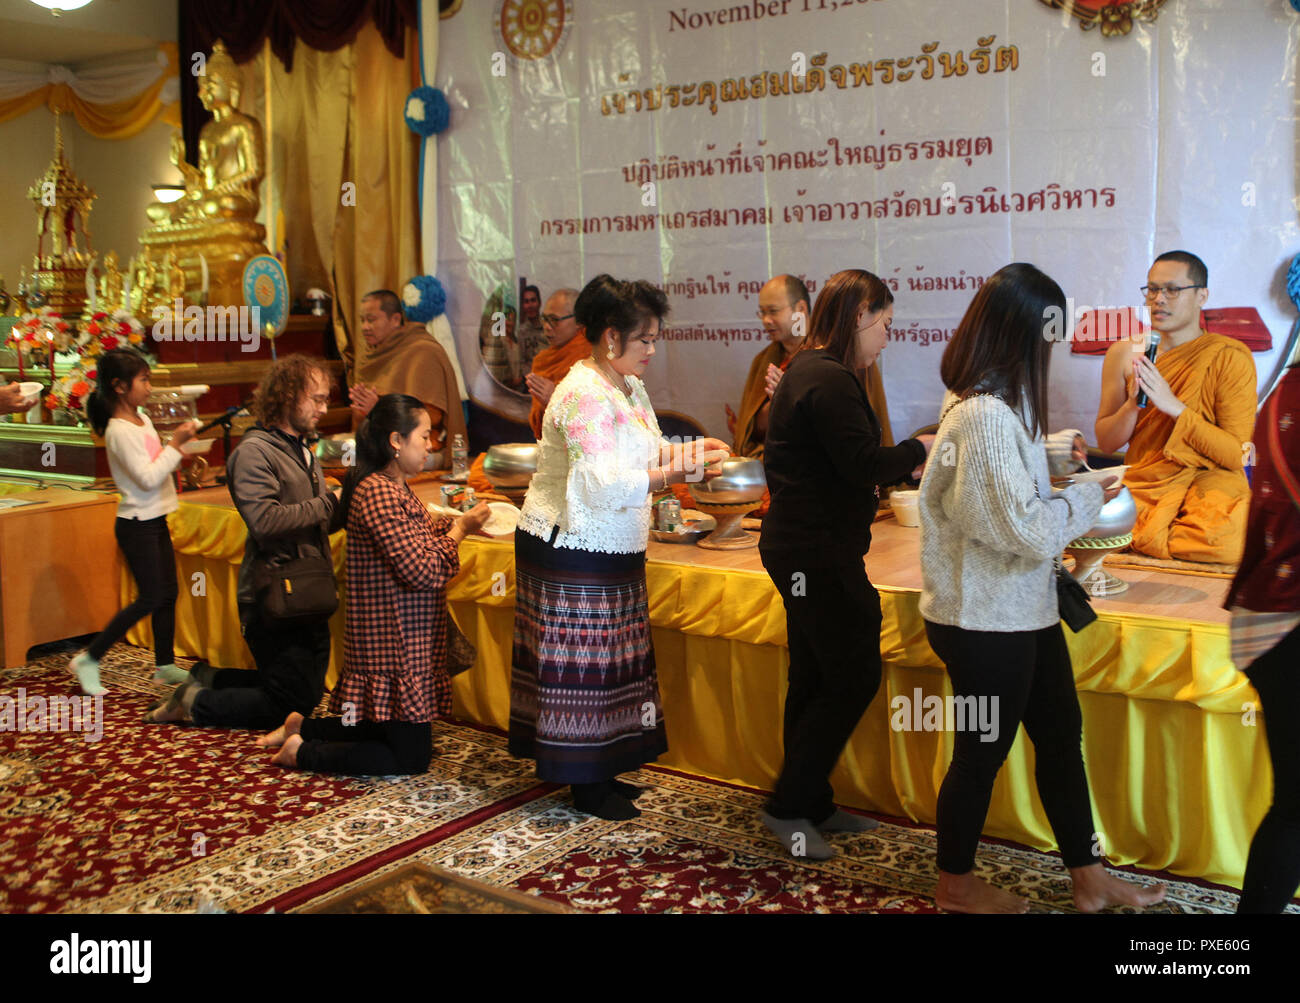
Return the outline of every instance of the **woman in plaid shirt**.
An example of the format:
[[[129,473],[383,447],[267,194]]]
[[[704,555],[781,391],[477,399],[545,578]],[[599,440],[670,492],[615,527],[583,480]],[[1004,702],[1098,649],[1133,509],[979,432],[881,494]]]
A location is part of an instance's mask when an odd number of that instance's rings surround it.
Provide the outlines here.
[[[387,775],[425,772],[432,756],[430,721],[451,713],[451,683],[445,668],[447,637],[446,583],[459,572],[458,542],[482,527],[491,512],[485,502],[456,519],[433,519],[405,482],[421,471],[430,449],[430,419],[420,400],[404,394],[383,395],[357,432],[357,464],[346,477],[340,503],[346,516],[348,585],[344,670],[329,707],[343,717],[306,719],[293,712],[280,728],[259,740],[259,745],[281,748],[272,761],[282,766],[356,775]]]

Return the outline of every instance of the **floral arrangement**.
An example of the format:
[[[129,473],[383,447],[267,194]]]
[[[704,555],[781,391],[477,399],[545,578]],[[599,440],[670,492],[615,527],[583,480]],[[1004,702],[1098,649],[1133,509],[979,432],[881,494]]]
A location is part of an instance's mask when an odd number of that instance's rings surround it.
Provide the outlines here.
[[[46,306],[24,315],[12,329],[6,346],[15,350],[20,377],[29,363],[48,363],[56,341],[62,346],[69,342],[69,333],[74,330],[73,326],[51,307]]]
[[[449,123],[450,111],[448,102],[442,91],[422,84],[411,92],[406,101],[404,111],[404,119],[409,128],[418,135],[426,138],[444,131]]]
[[[144,327],[139,320],[126,310],[118,309],[109,313],[102,311],[94,313],[82,326],[76,344],[79,354],[93,358],[113,349],[132,347],[148,357],[143,348],[145,341]]]
[[[64,375],[56,379],[50,391],[44,399],[45,406],[52,411],[64,409],[80,413],[86,400],[95,388],[97,373],[94,362],[82,358]]]
[[[402,294],[406,315],[409,320],[419,323],[426,323],[445,312],[446,304],[446,295],[444,287],[436,277],[428,275],[421,275],[413,278],[404,286]]]

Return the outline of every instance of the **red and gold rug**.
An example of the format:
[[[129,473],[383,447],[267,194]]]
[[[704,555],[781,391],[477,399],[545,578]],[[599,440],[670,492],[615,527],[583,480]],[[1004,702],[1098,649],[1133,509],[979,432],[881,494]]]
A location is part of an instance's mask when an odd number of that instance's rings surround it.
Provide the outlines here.
[[[826,862],[795,862],[771,839],[758,820],[764,793],[648,768],[629,778],[647,789],[638,801],[642,817],[628,822],[607,822],[574,812],[566,790],[536,781],[529,764],[509,757],[503,735],[452,722],[434,723],[435,758],[428,772],[418,777],[355,779],[287,771],[274,767],[251,733],[141,724],[144,709],[167,688],[150,682],[148,653],[118,645],[104,663],[103,736],[96,742],[77,732],[4,731],[0,736],[0,912],[250,912],[311,910],[346,899],[371,912],[387,900],[408,901],[410,867],[432,868],[577,911],[621,913],[933,913],[935,837],[932,829],[888,818],[873,833],[831,836],[840,854]],[[1068,877],[1058,857],[988,840],[981,847],[978,868],[994,883],[1027,896],[1036,912],[1072,912]],[[28,667],[0,672],[0,697],[74,695],[64,652],[44,656]],[[1218,913],[1235,910],[1235,891],[1174,879],[1163,912]],[[435,902],[426,884],[413,892],[418,903]]]

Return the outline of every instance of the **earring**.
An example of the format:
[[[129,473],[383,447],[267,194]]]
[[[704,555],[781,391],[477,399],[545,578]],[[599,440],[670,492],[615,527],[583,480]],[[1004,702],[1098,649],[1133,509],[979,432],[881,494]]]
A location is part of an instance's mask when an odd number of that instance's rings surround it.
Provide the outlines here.
[[[612,341],[610,341],[608,350],[607,354],[607,358],[611,360],[615,359],[615,355]]]

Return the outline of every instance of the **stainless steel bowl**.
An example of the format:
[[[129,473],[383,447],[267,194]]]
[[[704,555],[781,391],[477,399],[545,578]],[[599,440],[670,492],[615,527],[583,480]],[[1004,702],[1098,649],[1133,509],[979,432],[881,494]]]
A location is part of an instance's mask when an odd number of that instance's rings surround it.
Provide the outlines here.
[[[530,443],[514,443],[493,445],[488,450],[484,462],[484,473],[489,482],[497,489],[512,489],[527,488],[537,467],[540,446],[535,442]]]
[[[731,505],[761,501],[766,485],[763,463],[759,460],[745,457],[731,457],[722,461],[722,472],[715,478],[687,484],[692,495],[700,504]]]
[[[1120,536],[1131,532],[1136,521],[1136,504],[1127,487],[1122,487],[1118,495],[1110,501],[1104,504],[1095,524],[1083,537],[1100,538]]]

